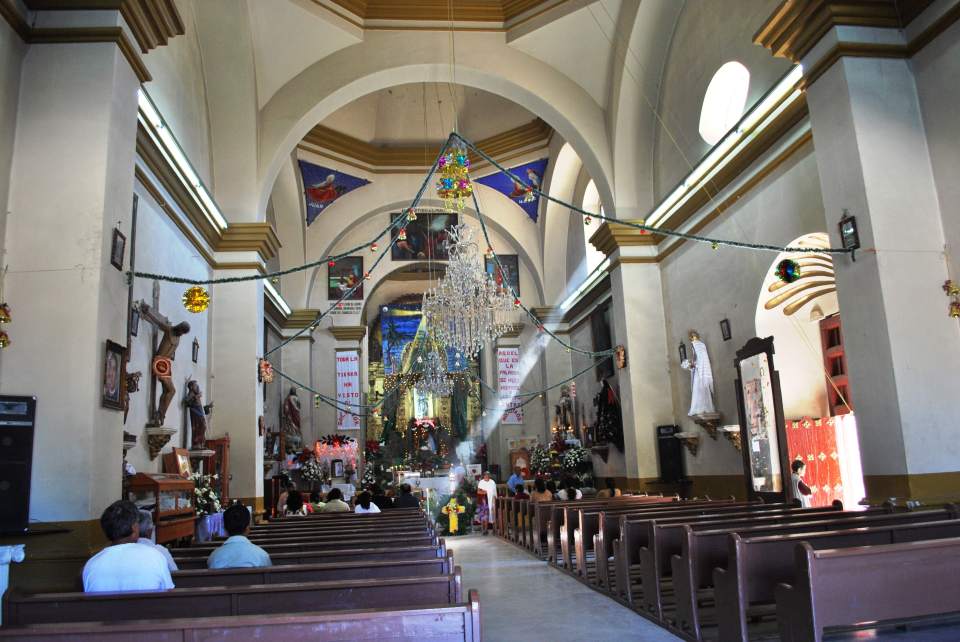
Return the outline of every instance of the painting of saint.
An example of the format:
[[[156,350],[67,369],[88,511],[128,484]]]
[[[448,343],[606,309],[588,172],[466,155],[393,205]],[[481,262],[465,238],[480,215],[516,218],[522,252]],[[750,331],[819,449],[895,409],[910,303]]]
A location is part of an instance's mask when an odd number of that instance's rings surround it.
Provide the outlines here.
[[[546,170],[548,159],[541,159],[532,162],[509,168],[510,173],[521,180],[515,180],[505,173],[498,172],[476,179],[476,182],[492,188],[502,193],[519,205],[535,223],[538,219],[539,197],[533,190],[538,190],[542,188],[544,174]]]
[[[348,174],[301,160],[298,162],[300,167],[305,197],[307,225],[311,225],[318,215],[344,194],[369,183],[366,179],[359,178]]]
[[[356,257],[352,256],[338,259],[332,268],[328,266],[328,300],[363,300],[363,257]]]
[[[496,260],[489,258],[485,258],[485,266],[486,272],[492,276],[499,287],[504,288],[512,288],[515,297],[520,295],[518,256],[498,254],[500,266],[498,266]]]
[[[395,227],[391,230],[393,243],[391,253],[392,259],[396,261],[411,260],[448,260],[449,256],[446,244],[449,229],[458,223],[458,215],[447,213],[418,214],[417,219],[408,223],[406,227],[406,239],[399,239],[399,230]],[[396,220],[400,213],[391,214],[391,221]]]

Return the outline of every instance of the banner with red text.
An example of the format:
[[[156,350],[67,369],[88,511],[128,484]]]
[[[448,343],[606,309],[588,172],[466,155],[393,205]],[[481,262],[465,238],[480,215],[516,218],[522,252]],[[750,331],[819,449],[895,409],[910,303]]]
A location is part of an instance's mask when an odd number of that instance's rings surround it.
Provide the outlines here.
[[[523,424],[523,410],[522,405],[523,399],[517,396],[520,390],[523,378],[520,368],[520,347],[499,347],[497,351],[498,377],[498,387],[500,402],[504,410],[501,420],[501,424]]]
[[[360,375],[360,355],[359,350],[340,350],[335,353],[336,357],[336,384],[338,408],[337,413],[337,430],[361,429],[359,406],[361,402]]]

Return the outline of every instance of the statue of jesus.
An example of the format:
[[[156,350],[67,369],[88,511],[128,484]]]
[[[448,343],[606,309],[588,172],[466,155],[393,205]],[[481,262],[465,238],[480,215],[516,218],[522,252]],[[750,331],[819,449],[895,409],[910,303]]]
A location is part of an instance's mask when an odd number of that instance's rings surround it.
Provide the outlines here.
[[[163,391],[153,418],[155,426],[163,426],[166,412],[176,393],[176,388],[173,382],[172,362],[181,337],[190,331],[190,324],[184,321],[175,325],[171,324],[169,319],[151,308],[148,304],[141,302],[139,306],[141,316],[154,325],[162,332],[163,336],[154,354],[152,362],[152,372],[160,383]]]
[[[301,405],[297,393],[297,387],[291,387],[290,391],[284,402],[282,411],[283,427],[283,431],[285,435],[285,449],[287,453],[297,453],[300,451],[302,439],[301,424]]]

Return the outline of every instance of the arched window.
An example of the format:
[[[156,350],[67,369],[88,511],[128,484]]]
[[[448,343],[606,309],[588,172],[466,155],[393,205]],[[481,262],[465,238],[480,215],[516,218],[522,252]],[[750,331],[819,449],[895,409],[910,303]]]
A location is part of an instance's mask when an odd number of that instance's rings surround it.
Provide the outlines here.
[[[584,226],[583,230],[584,234],[586,274],[590,274],[601,263],[605,257],[604,253],[596,249],[590,242],[590,238],[597,230],[599,221],[595,220],[588,226],[585,222],[587,217],[582,217]],[[602,214],[604,213],[600,200],[599,192],[593,180],[591,180],[586,186],[581,207],[585,211]]]
[[[741,118],[746,102],[750,79],[750,74],[746,67],[739,62],[731,61],[721,66],[714,75],[709,84],[704,97],[699,124],[699,132],[702,138],[711,145],[716,144]]]

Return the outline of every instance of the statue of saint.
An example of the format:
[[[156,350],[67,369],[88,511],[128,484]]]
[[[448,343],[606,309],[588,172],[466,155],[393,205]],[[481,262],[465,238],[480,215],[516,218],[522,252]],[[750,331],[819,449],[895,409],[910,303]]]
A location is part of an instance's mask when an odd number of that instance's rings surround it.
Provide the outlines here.
[[[191,427],[191,448],[194,450],[200,450],[204,449],[205,443],[205,434],[208,426],[207,421],[207,417],[212,411],[213,404],[203,405],[202,400],[202,394],[197,381],[192,380],[187,383],[187,392],[184,403],[188,411]]]
[[[689,336],[693,353],[693,361],[685,360],[680,366],[691,371],[691,404],[688,414],[694,417],[701,415],[715,413],[714,390],[713,375],[706,345],[702,341],[698,333],[691,330]]]
[[[152,362],[152,372],[160,383],[163,391],[153,418],[154,425],[163,426],[166,412],[176,392],[176,388],[173,382],[172,362],[181,337],[190,331],[190,324],[184,321],[174,325],[164,316],[153,310],[148,304],[141,302],[139,307],[141,316],[154,325],[161,331],[163,336],[154,354]]]
[[[297,387],[292,387],[284,402],[282,412],[283,426],[283,430],[285,437],[285,449],[287,453],[296,453],[300,452],[302,439],[301,424],[301,405],[297,393]]]

